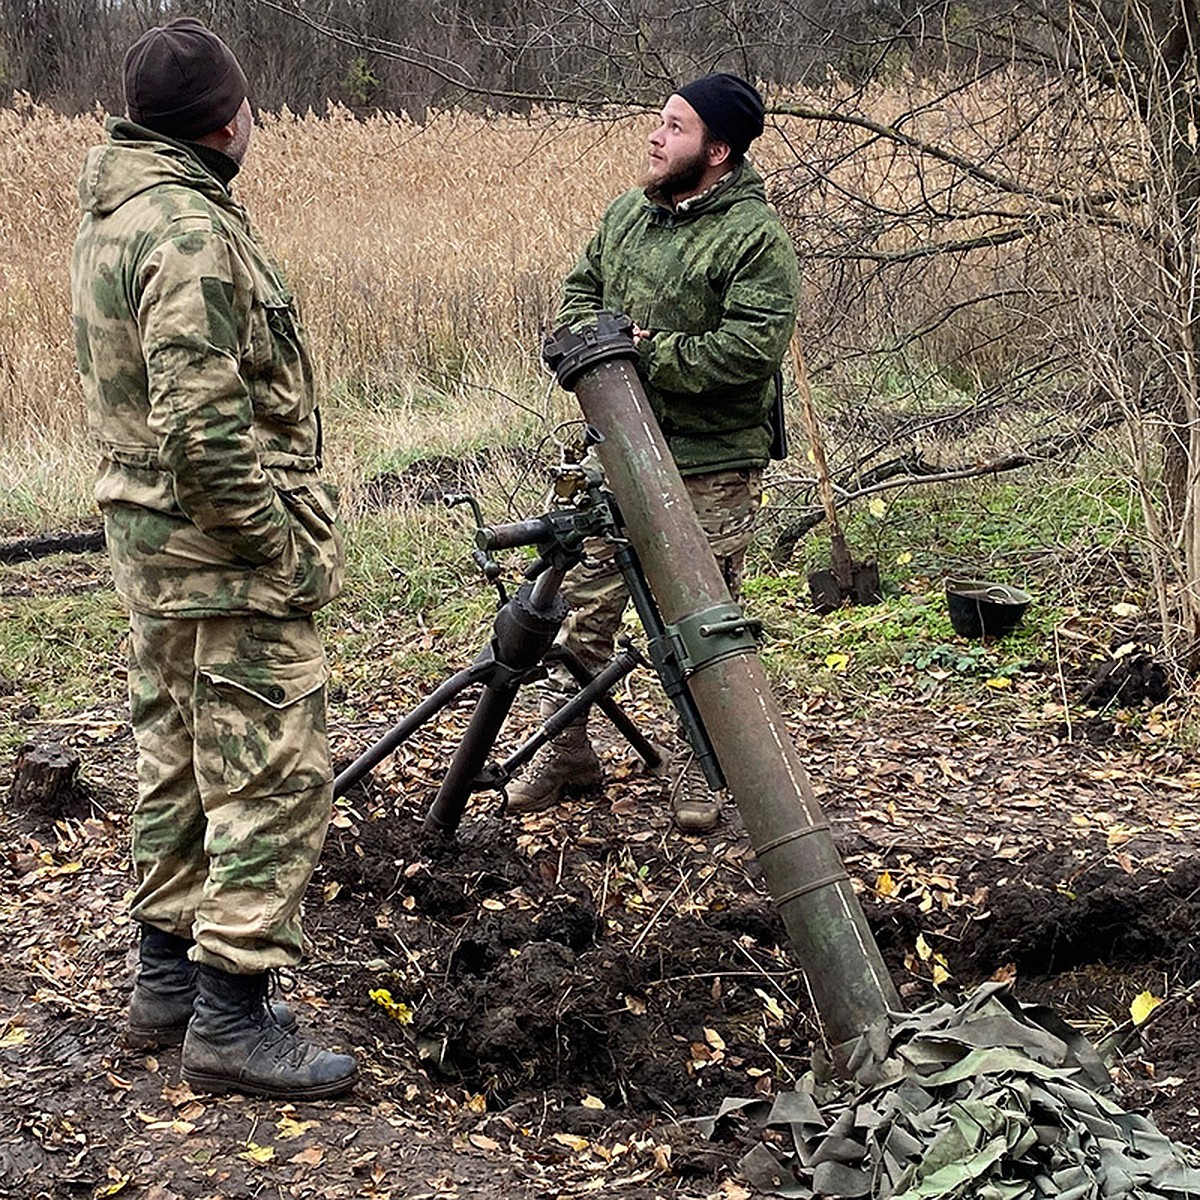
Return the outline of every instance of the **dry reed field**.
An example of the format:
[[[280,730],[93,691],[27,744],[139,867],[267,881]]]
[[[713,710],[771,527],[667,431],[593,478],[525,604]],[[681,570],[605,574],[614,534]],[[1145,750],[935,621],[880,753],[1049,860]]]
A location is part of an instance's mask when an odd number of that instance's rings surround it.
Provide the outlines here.
[[[329,442],[332,469],[345,487],[366,472],[432,451],[454,452],[490,442],[535,441],[549,421],[570,413],[566,398],[549,389],[536,364],[540,333],[553,316],[559,282],[610,198],[636,179],[652,116],[487,118],[452,112],[435,114],[423,126],[390,114],[361,119],[335,109],[323,115],[264,114],[236,191],[294,284],[313,342],[328,405],[337,407]],[[0,113],[0,433],[6,470],[0,488],[0,525],[33,527],[89,511],[91,463],[72,355],[67,271],[77,215],[75,181],[85,150],[103,138],[102,113],[66,118],[19,97]],[[851,126],[778,118],[754,151],[803,256],[825,254],[855,237],[873,250],[892,253],[931,235],[925,205],[949,212],[948,237],[962,237],[1018,210],[1028,200],[1008,196],[1003,208],[953,165],[877,140]],[[916,321],[923,310],[989,289],[1032,293],[1045,267],[1020,246],[979,256],[972,264],[917,262],[880,289],[869,269],[811,261],[800,322],[814,356],[836,361],[847,338],[868,351],[879,341],[880,320],[899,311]],[[889,123],[908,113],[906,131],[975,157],[1021,122],[1014,85],[996,81],[941,94],[912,84],[867,96],[825,97],[821,103]],[[1044,123],[1028,125],[990,166],[1044,183],[1065,172],[1063,133]],[[955,322],[932,324],[940,353],[966,355],[982,320],[995,324],[989,354],[1011,327],[996,309],[972,302]]]
[[[264,116],[245,169],[234,188],[295,285],[328,396],[358,412],[358,420],[337,423],[341,435],[374,452],[504,437],[523,403],[542,404],[536,354],[540,328],[553,314],[557,285],[608,197],[633,179],[642,137],[625,122],[492,121],[446,113],[419,127],[399,117],[360,121],[335,111],[326,117]],[[75,180],[85,151],[103,138],[101,114],[70,119],[21,101],[0,111],[0,396],[0,443],[4,448],[8,519],[35,519],[38,508],[86,508],[90,469],[70,335],[68,260],[77,217]],[[347,444],[334,447],[334,458],[354,455]]]

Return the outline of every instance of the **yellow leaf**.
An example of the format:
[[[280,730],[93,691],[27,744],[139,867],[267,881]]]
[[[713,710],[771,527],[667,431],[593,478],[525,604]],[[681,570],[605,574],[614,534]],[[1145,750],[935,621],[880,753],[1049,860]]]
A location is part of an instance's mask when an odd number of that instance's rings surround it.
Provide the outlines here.
[[[1150,991],[1146,990],[1137,995],[1130,1004],[1129,1008],[1132,1019],[1135,1025],[1139,1025],[1143,1023],[1154,1009],[1164,1002],[1162,998],[1154,996]]]
[[[630,994],[626,994],[625,999],[625,1005],[628,1011],[636,1015],[644,1015],[647,1010],[647,1006],[646,1001],[643,997]]]
[[[604,1102],[594,1095],[586,1094],[581,1101],[581,1106],[590,1109],[603,1110],[605,1107]]]
[[[129,1183],[130,1177],[126,1175],[123,1175],[113,1181],[99,1187],[92,1193],[94,1200],[101,1200],[108,1197],[114,1196],[121,1192]]]
[[[238,1157],[258,1164],[264,1164],[273,1160],[275,1153],[274,1146],[262,1146],[251,1142],[247,1144],[247,1149],[239,1153]]]
[[[1107,833],[1106,840],[1109,849],[1114,849],[1128,842],[1137,836],[1138,830],[1117,822],[1112,825]]]
[[[474,1113],[481,1114],[487,1112],[487,1098],[485,1093],[475,1093],[468,1099],[467,1104],[468,1110]]]
[[[289,1117],[283,1117],[276,1125],[277,1136],[281,1140],[291,1140],[302,1135],[309,1129],[319,1124],[316,1120],[302,1121],[297,1121]]]
[[[505,911],[506,907],[504,903],[493,898],[489,898],[482,901],[482,906],[485,910],[492,911]]]
[[[726,1044],[718,1032],[712,1028],[704,1027],[704,1033],[705,1039],[709,1046],[717,1050],[725,1050]]]
[[[898,891],[898,887],[888,871],[884,870],[878,877],[876,882],[875,889],[880,895],[887,896],[892,896]]]
[[[1011,687],[1012,683],[1011,679],[1006,677],[993,677],[985,680],[985,686],[995,690],[1003,690]]]
[[[877,519],[882,519],[886,513],[887,507],[885,501],[878,497],[873,497],[868,504],[869,513]]]
[[[0,1049],[17,1047],[24,1044],[28,1038],[28,1031],[23,1025],[10,1024],[0,1039]]]
[[[770,494],[767,490],[763,490],[760,495],[760,507],[765,507],[771,502],[771,498]]]
[[[413,1009],[405,1003],[395,1001],[387,989],[372,989],[369,993],[369,998],[385,1011],[389,1017],[404,1025],[408,1025],[412,1023],[414,1015]]]
[[[927,961],[931,958],[933,953],[922,933],[918,933],[916,940],[915,947],[917,954],[921,961]]]
[[[342,889],[342,885],[336,881],[331,881],[323,887],[323,898],[324,902],[328,903],[335,899]]]
[[[908,551],[903,551],[896,557],[896,565],[903,566],[912,562],[913,558],[913,554]]]
[[[582,1151],[587,1149],[589,1145],[588,1139],[560,1132],[552,1135],[553,1140],[576,1151]]]
[[[825,665],[831,669],[837,671],[841,671],[845,669],[849,662],[849,655],[842,652],[832,652],[825,657]]]

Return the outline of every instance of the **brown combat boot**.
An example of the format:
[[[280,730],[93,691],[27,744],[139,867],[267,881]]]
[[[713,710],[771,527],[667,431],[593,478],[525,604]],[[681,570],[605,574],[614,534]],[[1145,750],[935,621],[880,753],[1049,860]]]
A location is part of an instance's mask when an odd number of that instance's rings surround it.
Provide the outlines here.
[[[713,832],[719,823],[721,807],[718,793],[712,791],[693,754],[689,753],[685,761],[685,766],[673,785],[670,797],[674,824],[680,832],[693,835],[704,835]]]
[[[187,958],[193,940],[142,923],[140,935],[138,971],[128,1010],[127,1041],[133,1048],[146,1049],[174,1046],[183,1042],[197,993],[197,966]],[[297,1020],[286,1004],[277,1001],[270,1007],[273,1018],[282,1028],[292,1028]]]
[[[570,724],[555,738],[540,749],[529,765],[526,773],[508,785],[506,811],[519,815],[544,811],[560,802],[565,796],[582,794],[598,788],[602,780],[601,766],[587,733],[588,716],[586,712]],[[564,701],[562,695],[543,696],[538,707],[543,720],[553,715]]]
[[[284,1100],[309,1100],[336,1097],[352,1089],[358,1075],[355,1057],[322,1049],[304,1040],[296,1028],[283,1028],[275,1021],[268,1002],[269,976],[264,972],[237,976],[201,963],[197,973],[197,998],[182,1050],[182,1077],[192,1088],[220,1094],[230,1090]]]

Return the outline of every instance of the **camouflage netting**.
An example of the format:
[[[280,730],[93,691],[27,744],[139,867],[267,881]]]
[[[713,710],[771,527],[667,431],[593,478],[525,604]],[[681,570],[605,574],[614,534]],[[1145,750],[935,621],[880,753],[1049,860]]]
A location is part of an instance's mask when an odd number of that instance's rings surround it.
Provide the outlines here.
[[[1147,1118],[1125,1112],[1114,1102],[1111,1081],[1094,1047],[1049,1009],[1019,1005],[1001,984],[986,984],[959,1006],[944,1004],[897,1016],[868,1030],[851,1058],[852,1081],[823,1089],[810,1078],[773,1100],[728,1100],[706,1126],[711,1134],[738,1116],[758,1130],[761,1140],[739,1163],[744,1176],[759,1192],[790,1197],[898,1200],[1149,1200],[1200,1197],[1200,1154],[1163,1136]]]

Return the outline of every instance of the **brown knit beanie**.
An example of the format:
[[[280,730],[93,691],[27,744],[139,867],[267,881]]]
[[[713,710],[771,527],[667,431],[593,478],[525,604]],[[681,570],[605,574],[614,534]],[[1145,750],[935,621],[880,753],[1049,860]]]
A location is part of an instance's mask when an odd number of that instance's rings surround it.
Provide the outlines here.
[[[147,31],[131,46],[124,60],[124,91],[129,118],[136,123],[173,138],[193,141],[231,122],[248,93],[247,82],[239,63],[224,42],[195,18],[183,17]]]

